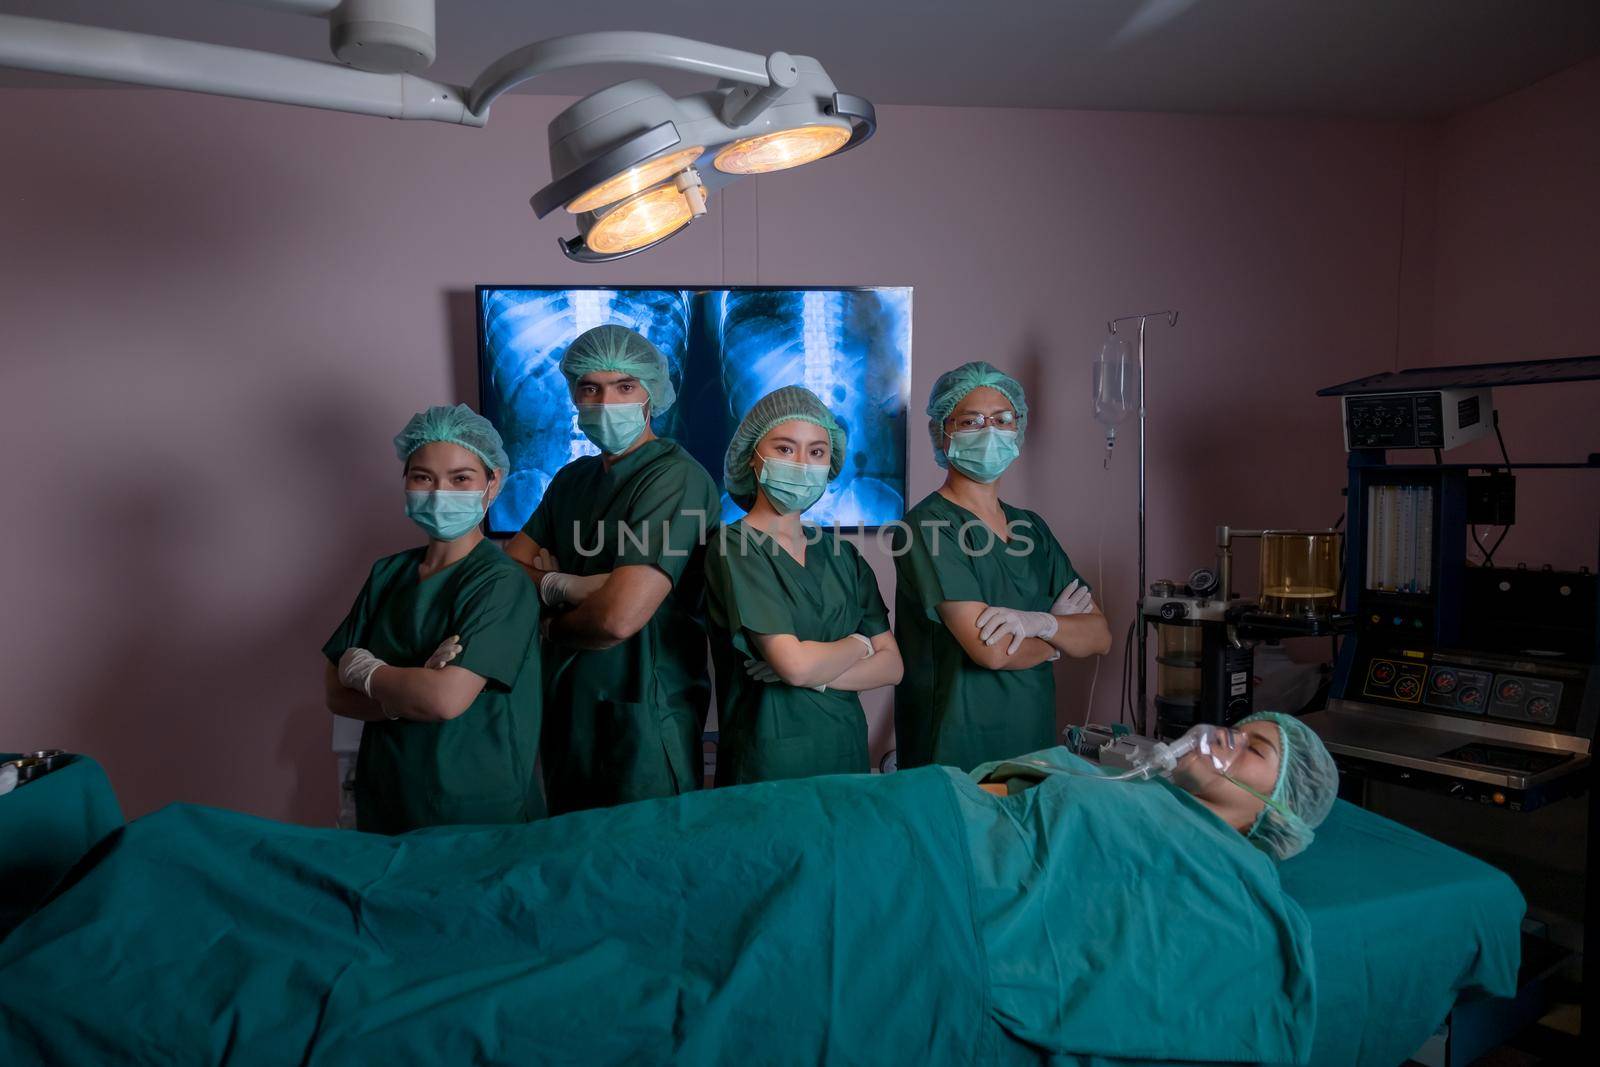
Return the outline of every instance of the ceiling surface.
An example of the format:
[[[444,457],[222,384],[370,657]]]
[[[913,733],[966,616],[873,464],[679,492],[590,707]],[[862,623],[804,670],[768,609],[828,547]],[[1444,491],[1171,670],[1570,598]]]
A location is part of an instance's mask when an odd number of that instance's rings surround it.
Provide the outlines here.
[[[818,57],[841,89],[882,103],[1380,118],[1434,118],[1506,94],[1600,52],[1600,0],[810,0],[803,4],[725,0],[611,0],[578,4],[524,0],[438,0],[438,60],[428,76],[463,85],[501,54],[540,38],[600,29],[653,29],[760,52],[780,50]],[[313,18],[250,6],[248,0],[0,0],[0,13],[65,20],[329,60],[325,22]],[[620,79],[618,69],[548,74],[520,91],[579,96]],[[0,88],[101,84],[0,68]],[[665,72],[655,80],[678,94],[707,86]]]

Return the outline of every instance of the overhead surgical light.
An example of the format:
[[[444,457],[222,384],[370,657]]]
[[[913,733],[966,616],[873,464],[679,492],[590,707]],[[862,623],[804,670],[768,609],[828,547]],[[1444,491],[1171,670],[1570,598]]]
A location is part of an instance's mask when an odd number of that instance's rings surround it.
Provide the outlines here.
[[[565,206],[568,212],[575,214],[591,211],[631,196],[656,184],[663,179],[689,168],[705,150],[704,146],[693,147],[641,164],[605,181],[582,194]]]
[[[593,255],[619,256],[644,249],[676,233],[707,209],[704,192],[691,170],[675,180],[634,195],[598,213],[586,231],[586,245]]]
[[[176,39],[0,14],[0,65],[366,114],[484,126],[495,98],[539,74],[591,65],[636,64],[717,78],[715,87],[675,100],[649,81],[631,80],[594,93],[561,112],[548,126],[552,180],[530,200],[539,219],[562,207],[577,221],[578,236],[558,242],[567,257],[584,262],[612,260],[644,250],[679,232],[705,212],[707,194],[741,176],[785,170],[854,148],[872,135],[877,121],[870,101],[838,92],[817,60],[776,51],[765,56],[663,34],[617,31],[553,38],[513,51],[487,68],[469,88],[446,85],[418,76],[434,60],[434,0],[232,0],[329,20],[331,48],[345,66]]]
[[[717,170],[732,174],[756,174],[774,172],[802,165],[830,155],[846,145],[851,137],[848,129],[831,126],[805,126],[736,141],[718,153],[714,161]]]

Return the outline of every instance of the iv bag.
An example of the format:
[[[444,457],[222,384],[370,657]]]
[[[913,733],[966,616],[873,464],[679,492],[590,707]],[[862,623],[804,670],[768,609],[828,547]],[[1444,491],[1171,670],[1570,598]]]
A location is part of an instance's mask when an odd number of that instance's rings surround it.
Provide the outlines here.
[[[1107,427],[1113,427],[1138,408],[1139,379],[1138,366],[1132,355],[1130,344],[1119,335],[1111,334],[1104,342],[1093,364],[1093,409],[1096,420]]]

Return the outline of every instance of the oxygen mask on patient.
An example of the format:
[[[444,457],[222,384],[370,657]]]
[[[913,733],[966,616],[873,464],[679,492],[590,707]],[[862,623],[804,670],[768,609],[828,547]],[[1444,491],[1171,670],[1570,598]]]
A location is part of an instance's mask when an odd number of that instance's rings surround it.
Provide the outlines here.
[[[1248,739],[1242,731],[1215,724],[1196,724],[1173,742],[1157,742],[1145,749],[1129,771],[1107,777],[1112,780],[1145,779],[1158,776],[1169,777],[1176,784],[1188,791],[1194,792],[1206,778],[1212,776],[1226,776],[1236,761],[1248,748]]]

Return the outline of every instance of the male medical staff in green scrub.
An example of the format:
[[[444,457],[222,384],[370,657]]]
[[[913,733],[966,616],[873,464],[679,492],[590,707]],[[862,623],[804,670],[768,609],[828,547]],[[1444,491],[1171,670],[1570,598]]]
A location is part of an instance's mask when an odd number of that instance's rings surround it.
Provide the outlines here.
[[[866,724],[858,692],[899,682],[903,669],[874,574],[853,545],[833,532],[802,524],[801,515],[820,499],[845,462],[846,433],[816,395],[802,387],[788,385],[757,401],[738,427],[726,453],[724,485],[747,514],[712,537],[706,553],[707,612],[717,676],[719,737],[716,782],[720,785],[824,774],[870,772]]]
[[[358,829],[394,834],[432,825],[525,822],[546,813],[535,770],[542,707],[538,634],[539,602],[519,567],[484,537],[479,527],[488,506],[503,486],[508,460],[494,426],[465,405],[433,407],[414,416],[393,443],[403,467],[407,515],[427,534],[427,545],[378,560],[346,618],[324,646],[326,699],[330,712],[364,721],[355,782]]]
[[[1053,746],[1055,742],[1054,680],[1050,663],[1064,655],[1079,657],[1104,654],[1112,642],[1106,620],[1049,528],[1037,514],[1001,501],[996,483],[1019,453],[1027,428],[1028,410],[1021,384],[986,362],[974,361],[946,373],[935,382],[927,408],[935,459],[948,472],[943,486],[913,507],[895,530],[897,634],[906,659],[905,677],[895,693],[898,766],[907,768],[936,762],[969,770],[982,763]]]
[[[676,400],[665,357],[648,339],[618,325],[603,325],[578,336],[560,363],[578,410],[578,426],[602,454],[577,458],[556,473],[534,513],[506,550],[538,584],[540,598],[555,611],[546,621],[545,665],[547,718],[541,749],[548,801],[553,814],[672,795],[698,788],[702,775],[701,738],[710,697],[706,643],[702,620],[704,542],[719,513],[719,496],[710,475],[676,442],[655,437],[649,422]]]

